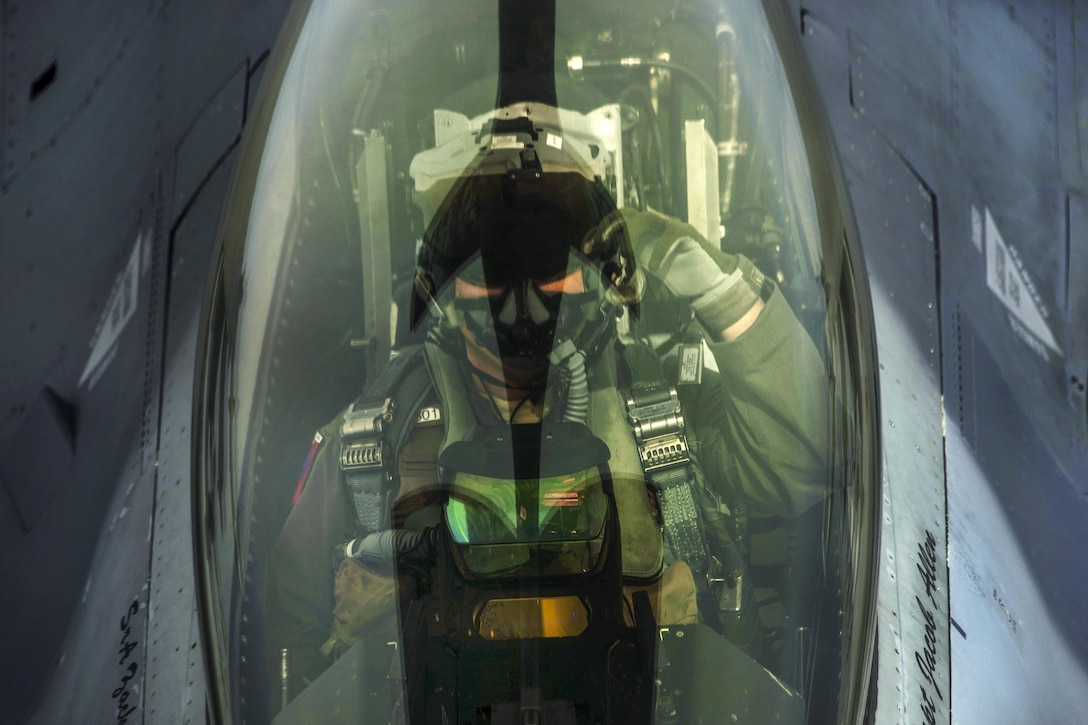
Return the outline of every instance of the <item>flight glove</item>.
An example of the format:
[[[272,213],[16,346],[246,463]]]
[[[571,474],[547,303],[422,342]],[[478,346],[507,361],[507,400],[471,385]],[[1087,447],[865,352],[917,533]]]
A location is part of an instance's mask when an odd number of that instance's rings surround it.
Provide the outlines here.
[[[689,301],[696,314],[708,330],[718,331],[727,329],[742,318],[759,300],[765,277],[745,256],[727,254],[711,244],[691,225],[655,212],[623,209],[621,214],[638,263],[647,273],[660,280],[674,296]]]

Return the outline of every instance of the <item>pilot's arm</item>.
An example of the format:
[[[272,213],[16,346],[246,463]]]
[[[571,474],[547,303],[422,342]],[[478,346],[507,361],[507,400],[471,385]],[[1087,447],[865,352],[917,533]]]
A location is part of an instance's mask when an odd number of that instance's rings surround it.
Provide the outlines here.
[[[697,395],[683,407],[698,440],[698,452],[708,483],[716,488],[719,495],[745,500],[756,515],[797,515],[824,498],[828,491],[828,379],[822,359],[781,293],[775,289],[750,325],[732,341],[710,342],[709,346],[720,373],[706,373]]]
[[[333,578],[334,550],[352,532],[353,514],[341,482],[338,457],[339,418],[321,431],[322,439],[309,469],[304,475],[304,486],[273,547],[266,591],[269,649],[277,670],[281,649],[288,648],[293,680],[300,681],[316,677],[330,662],[319,651],[329,636],[334,604]]]
[[[725,254],[707,242],[692,226],[652,212],[624,212],[640,266],[662,281],[675,296],[689,300],[699,320],[715,339],[708,343],[720,373],[709,377],[685,405],[685,414],[696,434],[699,458],[710,483],[720,495],[746,500],[754,513],[765,515],[797,515],[823,498],[827,491],[828,414],[829,394],[827,370],[816,348],[779,291],[744,257]]]

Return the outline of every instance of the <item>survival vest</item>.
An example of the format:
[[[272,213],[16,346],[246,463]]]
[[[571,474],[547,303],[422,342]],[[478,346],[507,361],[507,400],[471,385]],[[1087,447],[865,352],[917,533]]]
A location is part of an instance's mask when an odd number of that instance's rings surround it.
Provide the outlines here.
[[[696,489],[702,478],[696,461],[691,457],[683,413],[676,388],[668,383],[662,363],[650,346],[633,342],[622,347],[623,360],[629,372],[630,388],[619,391],[626,410],[626,436],[632,436],[645,481],[657,504],[661,526],[677,558],[685,561],[702,584],[720,568],[709,552]],[[340,428],[340,465],[343,480],[352,498],[361,536],[389,529],[393,500],[399,489],[398,455],[416,424],[440,421],[444,415],[440,407],[425,404],[434,386],[428,366],[423,364],[424,348],[421,344],[401,348],[346,413]],[[661,567],[660,554],[651,567],[644,562],[634,578],[652,578]],[[692,374],[691,365],[682,361],[681,377]]]

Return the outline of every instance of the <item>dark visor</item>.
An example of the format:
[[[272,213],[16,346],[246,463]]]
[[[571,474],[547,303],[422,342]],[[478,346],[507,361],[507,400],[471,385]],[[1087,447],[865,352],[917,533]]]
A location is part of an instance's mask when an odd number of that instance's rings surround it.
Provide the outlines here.
[[[433,298],[478,256],[482,264],[474,265],[476,277],[482,272],[482,279],[470,280],[490,287],[503,287],[519,279],[548,280],[567,272],[572,249],[582,254],[584,239],[615,207],[603,185],[574,172],[541,172],[527,168],[504,173],[468,176],[461,179],[443,202],[425,236],[419,258],[418,275]],[[601,266],[620,252],[618,240],[610,249],[594,248],[586,259]],[[417,291],[413,299],[411,318],[413,327],[418,324],[429,301]]]

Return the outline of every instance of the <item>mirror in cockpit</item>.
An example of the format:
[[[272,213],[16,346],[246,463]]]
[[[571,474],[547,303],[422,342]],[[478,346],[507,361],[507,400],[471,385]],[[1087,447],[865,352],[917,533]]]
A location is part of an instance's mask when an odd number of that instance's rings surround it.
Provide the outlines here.
[[[751,721],[823,722],[853,718],[863,704],[872,644],[877,471],[871,336],[864,271],[830,147],[808,95],[792,29],[779,9],[759,3],[363,2],[314,1],[297,6],[267,75],[264,102],[252,120],[227,209],[206,309],[196,406],[196,525],[202,616],[213,705],[222,720],[278,722],[640,722]]]

